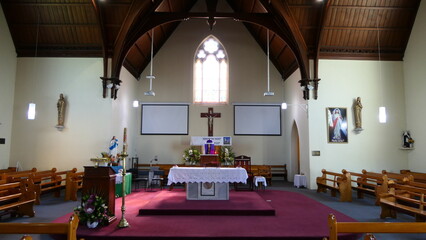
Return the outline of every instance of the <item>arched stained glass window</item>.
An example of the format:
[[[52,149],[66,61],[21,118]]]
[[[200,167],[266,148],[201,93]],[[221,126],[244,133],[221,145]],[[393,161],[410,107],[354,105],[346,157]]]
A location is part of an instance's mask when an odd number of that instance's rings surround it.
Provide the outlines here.
[[[214,36],[210,35],[202,42],[195,53],[194,64],[194,103],[203,103],[224,104],[228,103],[228,58],[225,50],[222,44]]]

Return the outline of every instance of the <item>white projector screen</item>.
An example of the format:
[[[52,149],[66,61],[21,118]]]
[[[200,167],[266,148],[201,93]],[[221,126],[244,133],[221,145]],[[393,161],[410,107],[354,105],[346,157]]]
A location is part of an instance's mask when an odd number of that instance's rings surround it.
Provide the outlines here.
[[[141,135],[188,135],[188,127],[189,105],[183,104],[142,104],[141,119]]]
[[[281,135],[281,107],[278,105],[234,105],[234,135]]]

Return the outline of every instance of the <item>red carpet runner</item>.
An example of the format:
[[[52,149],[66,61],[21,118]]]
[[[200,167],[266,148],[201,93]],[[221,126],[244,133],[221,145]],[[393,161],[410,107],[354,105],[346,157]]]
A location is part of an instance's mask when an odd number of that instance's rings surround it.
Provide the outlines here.
[[[275,209],[259,195],[255,192],[241,192],[231,191],[229,200],[217,200],[213,201],[207,200],[186,200],[186,193],[182,191],[162,191],[154,197],[150,202],[142,207],[139,211],[139,215],[143,216],[150,215],[219,215],[242,216],[275,216]]]
[[[116,199],[116,212],[117,220],[108,226],[91,230],[81,224],[78,229],[78,237],[86,240],[97,239],[105,239],[109,240],[118,239],[241,239],[314,239],[321,240],[324,236],[328,236],[327,217],[329,213],[334,213],[339,221],[357,221],[299,193],[292,192],[268,190],[263,192],[240,192],[248,194],[259,194],[264,201],[275,210],[275,216],[207,216],[203,215],[197,216],[168,215],[146,216],[139,216],[139,209],[152,205],[151,201],[155,201],[158,195],[163,198],[169,193],[173,197],[180,193],[185,198],[184,190],[177,189],[170,192],[165,190],[154,192],[136,192],[126,196],[126,211],[125,216],[130,225],[130,228],[117,228],[121,215],[121,198]],[[56,222],[66,222],[71,214],[54,220]],[[338,239],[356,239],[356,235],[347,235]],[[231,191],[231,198],[235,192]]]

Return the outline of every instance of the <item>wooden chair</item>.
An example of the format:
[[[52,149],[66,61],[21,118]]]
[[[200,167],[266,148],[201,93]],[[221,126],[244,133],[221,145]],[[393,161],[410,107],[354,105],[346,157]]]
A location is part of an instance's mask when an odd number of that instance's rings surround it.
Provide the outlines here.
[[[251,168],[251,157],[245,156],[246,155],[241,155],[234,158],[234,167],[238,167],[245,168],[247,172],[248,175],[247,184],[238,183],[234,183],[234,189],[237,191],[242,190],[246,190],[253,191],[253,180],[254,176],[252,171]]]
[[[153,185],[158,184],[161,190],[162,190],[164,179],[164,170],[160,170],[160,167],[158,166],[154,166],[150,168],[151,175],[152,173],[152,178],[147,180],[150,180],[149,186],[147,188],[149,187],[152,192],[153,189]]]
[[[138,189],[139,187],[140,182],[144,182],[144,186],[145,190],[147,187],[149,176],[149,170],[139,170],[135,169],[135,171],[131,171],[132,175],[132,185],[134,186],[134,190]],[[137,184],[137,188],[136,186]]]

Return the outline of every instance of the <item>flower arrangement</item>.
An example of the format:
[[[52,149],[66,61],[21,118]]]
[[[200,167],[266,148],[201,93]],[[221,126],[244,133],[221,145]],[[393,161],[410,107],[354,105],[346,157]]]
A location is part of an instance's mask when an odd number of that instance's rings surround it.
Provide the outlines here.
[[[108,211],[108,207],[107,207],[103,198],[95,194],[86,195],[82,196],[81,205],[75,208],[74,211],[79,217],[81,223],[85,223],[89,226],[96,222],[100,225],[106,225],[110,216],[112,216]],[[98,224],[95,224],[95,228],[96,226]]]
[[[185,150],[184,149],[183,159],[185,162],[189,162],[193,164],[199,162],[201,157],[200,151],[195,148],[196,147],[191,146],[191,147]]]
[[[231,146],[221,146],[219,156],[221,162],[230,165],[233,163],[235,157],[235,153],[233,151]]]

